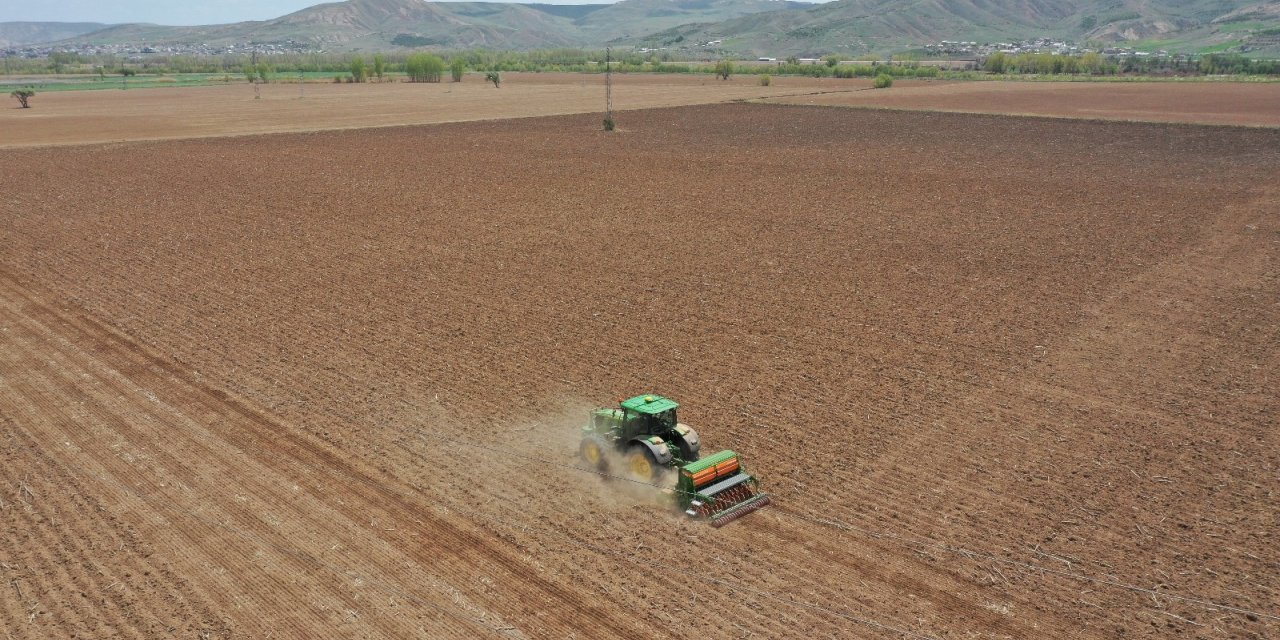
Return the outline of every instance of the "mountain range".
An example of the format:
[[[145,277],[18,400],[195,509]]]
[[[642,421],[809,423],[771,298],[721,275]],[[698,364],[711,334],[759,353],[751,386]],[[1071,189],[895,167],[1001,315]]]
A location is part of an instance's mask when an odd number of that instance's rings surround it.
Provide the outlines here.
[[[941,41],[1003,42],[1046,37],[1185,51],[1250,50],[1280,54],[1280,1],[1216,0],[840,0],[818,5],[780,0],[623,0],[615,4],[559,5],[494,2],[433,2],[422,0],[345,0],[315,6],[271,20],[200,26],[166,26],[146,24],[100,25],[89,23],[0,23],[0,47],[39,43],[169,45],[192,44],[220,45],[291,42],[323,50],[402,50],[412,48],[458,49],[463,48],[522,49],[604,46],[662,48],[709,55],[763,56],[886,53]]]

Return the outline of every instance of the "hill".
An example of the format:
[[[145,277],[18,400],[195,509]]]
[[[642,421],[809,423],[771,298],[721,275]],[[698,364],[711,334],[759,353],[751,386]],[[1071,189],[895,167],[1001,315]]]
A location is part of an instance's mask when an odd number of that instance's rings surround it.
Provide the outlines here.
[[[85,22],[79,23],[49,22],[0,22],[0,47],[15,47],[67,39],[102,29],[108,25],[100,23]]]
[[[723,52],[744,55],[801,55],[834,52],[849,55],[900,50],[943,40],[997,42],[1046,37],[1187,51],[1218,50],[1243,47],[1280,25],[1280,1],[1261,4],[1233,0],[957,0],[840,0],[806,9],[745,16],[720,22],[681,25],[640,39],[642,45],[697,49],[700,43],[719,40]]]
[[[220,25],[178,27],[144,24],[119,25],[82,35],[74,34],[63,41],[67,44],[132,44],[165,45],[202,43],[216,45],[250,42],[294,42],[327,49],[388,49],[403,46],[417,47],[523,49],[568,46],[591,46],[626,37],[634,38],[689,22],[713,22],[758,12],[792,9],[802,5],[784,0],[623,0],[617,4],[568,6],[490,2],[430,2],[422,0],[348,0],[314,6],[276,19]]]
[[[661,48],[701,56],[763,56],[890,53],[941,41],[1011,42],[1042,37],[1185,52],[1240,51],[1280,54],[1280,0],[1261,3],[1244,0],[841,0],[818,6],[782,0],[626,0],[610,5],[562,5],[410,0],[348,0],[313,6],[275,19],[220,25],[177,27],[142,24],[118,25],[84,33],[100,25],[0,24],[0,34],[17,33],[24,43],[63,38],[58,44],[204,45],[217,46],[250,43],[293,43],[304,48],[331,50],[388,50],[415,47],[517,49],[614,46]]]

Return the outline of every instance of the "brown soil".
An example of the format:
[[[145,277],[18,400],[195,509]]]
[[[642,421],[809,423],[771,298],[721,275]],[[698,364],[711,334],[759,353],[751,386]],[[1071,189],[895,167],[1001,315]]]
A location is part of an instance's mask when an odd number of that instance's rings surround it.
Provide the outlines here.
[[[803,95],[773,98],[766,101],[792,104],[876,107],[902,109],[1116,120],[1246,125],[1280,127],[1280,83],[1172,82],[971,82],[899,81],[889,90],[861,90],[815,95]]]
[[[716,105],[628,112],[616,134],[599,133],[597,114],[389,129],[36,149],[0,166],[0,290],[0,627],[10,637],[765,637],[1262,638],[1280,635],[1280,561],[1275,504],[1280,475],[1275,379],[1280,335],[1280,131],[758,105]],[[590,405],[642,390],[674,395],[711,449],[734,447],[763,479],[776,504],[719,530],[680,518],[647,493],[574,470],[577,426]],[[1249,611],[1205,607],[1177,595]]]
[[[0,108],[0,147],[14,147],[202,137],[404,125],[581,113],[604,113],[605,91],[603,75],[504,73],[501,89],[496,89],[477,74],[468,75],[462,83],[268,84],[255,88],[247,83],[204,87],[42,92],[33,100],[33,109]],[[761,87],[756,76],[737,76],[726,82],[705,75],[614,74],[614,109],[619,110],[701,104],[869,85],[865,81],[779,77],[768,87]]]

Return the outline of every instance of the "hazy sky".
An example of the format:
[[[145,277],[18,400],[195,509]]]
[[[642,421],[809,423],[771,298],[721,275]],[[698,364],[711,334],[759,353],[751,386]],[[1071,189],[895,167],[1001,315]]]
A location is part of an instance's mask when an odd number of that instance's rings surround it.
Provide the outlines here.
[[[0,22],[18,21],[98,22],[107,23],[142,22],[170,25],[190,25],[223,23],[274,18],[310,6],[321,4],[323,0],[0,0]],[[599,4],[610,3],[617,0],[536,0],[548,4]]]

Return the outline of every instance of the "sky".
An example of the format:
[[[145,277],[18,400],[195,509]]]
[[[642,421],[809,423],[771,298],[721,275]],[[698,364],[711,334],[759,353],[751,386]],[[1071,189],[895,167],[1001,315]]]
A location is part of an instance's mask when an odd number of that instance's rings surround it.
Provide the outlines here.
[[[43,0],[0,0],[0,22],[19,21],[95,22],[110,23],[145,22],[168,25],[192,25],[225,23],[275,18],[320,3],[325,0]],[[519,0],[525,2],[539,1],[550,4],[606,4],[617,0]]]

